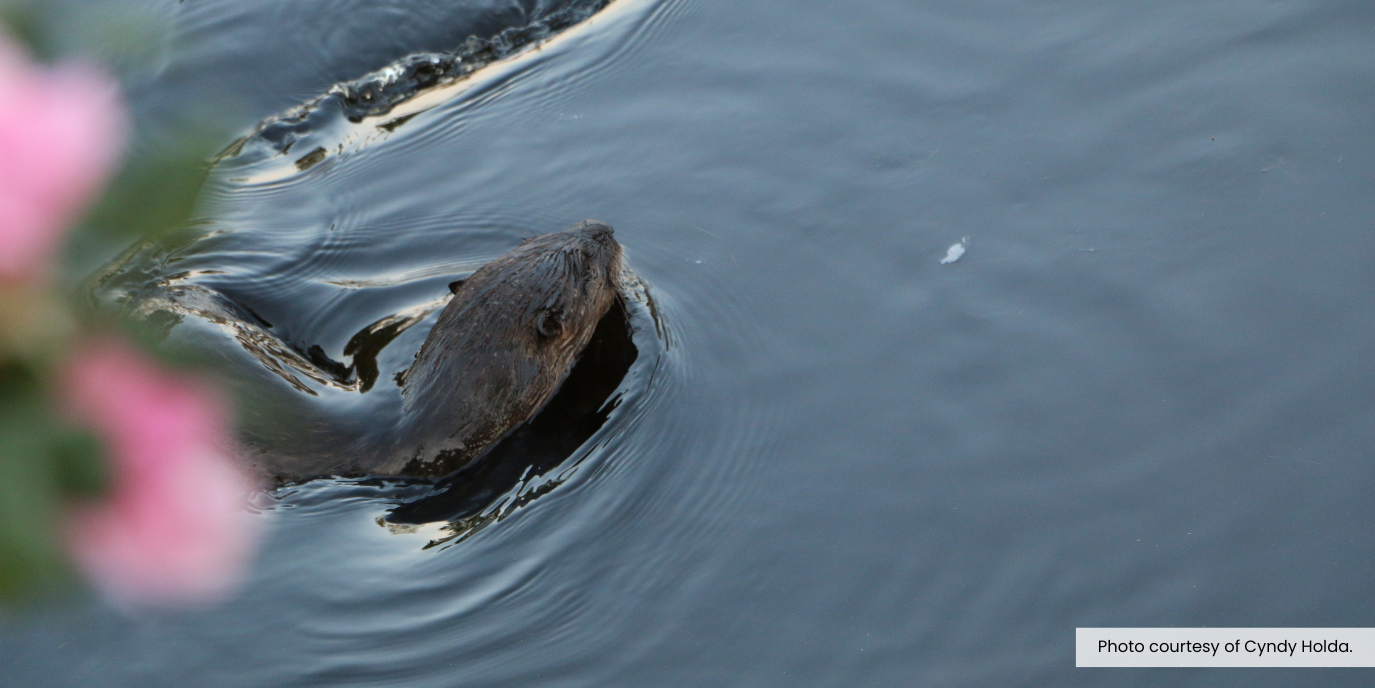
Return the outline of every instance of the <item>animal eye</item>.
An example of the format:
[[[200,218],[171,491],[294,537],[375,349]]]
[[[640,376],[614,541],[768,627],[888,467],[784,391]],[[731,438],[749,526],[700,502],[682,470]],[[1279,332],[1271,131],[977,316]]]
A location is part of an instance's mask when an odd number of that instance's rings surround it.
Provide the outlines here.
[[[551,338],[560,334],[562,330],[562,325],[557,314],[547,310],[541,312],[536,323],[536,328],[539,334],[545,338]]]

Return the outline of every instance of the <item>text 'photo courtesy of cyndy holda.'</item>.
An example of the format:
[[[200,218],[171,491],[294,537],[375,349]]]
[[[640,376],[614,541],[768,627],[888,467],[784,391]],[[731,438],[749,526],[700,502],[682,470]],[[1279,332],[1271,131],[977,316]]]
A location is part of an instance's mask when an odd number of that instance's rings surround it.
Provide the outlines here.
[[[1076,667],[1311,667],[1375,667],[1375,628],[1077,628],[1076,633]]]

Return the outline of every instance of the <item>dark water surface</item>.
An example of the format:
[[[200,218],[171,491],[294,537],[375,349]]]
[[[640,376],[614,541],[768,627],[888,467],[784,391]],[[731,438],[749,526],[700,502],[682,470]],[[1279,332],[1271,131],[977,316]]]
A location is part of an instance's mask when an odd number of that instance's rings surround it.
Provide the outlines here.
[[[649,295],[631,304],[636,356],[605,422],[568,460],[512,489],[478,527],[378,522],[425,487],[320,480],[261,499],[270,535],[244,591],[217,610],[126,616],[98,605],[3,622],[0,684],[22,686],[659,686],[1370,685],[1369,670],[1075,670],[1075,626],[1375,626],[1375,472],[1370,449],[1375,438],[1375,230],[1375,7],[1364,1],[1040,2],[806,2],[622,0],[534,52],[488,67],[389,130],[337,117],[312,124],[285,157],[252,145],[217,167],[193,241],[173,252],[136,253],[120,282],[136,302],[156,295],[133,287],[168,279],[251,311],[271,337],[345,363],[348,342],[368,325],[401,313],[421,320],[377,353],[378,385],[366,393],[300,377],[311,396],[259,364],[225,326],[189,316],[172,334],[222,354],[264,397],[332,419],[385,416],[398,395],[388,379],[418,348],[449,283],[528,237],[593,217],[612,223]],[[162,73],[133,94],[146,123],[215,105],[243,130],[414,51],[447,49],[557,9],[546,2],[188,0],[171,8],[179,32]],[[968,252],[952,265],[937,262],[964,237]],[[292,154],[325,149],[303,172]]]

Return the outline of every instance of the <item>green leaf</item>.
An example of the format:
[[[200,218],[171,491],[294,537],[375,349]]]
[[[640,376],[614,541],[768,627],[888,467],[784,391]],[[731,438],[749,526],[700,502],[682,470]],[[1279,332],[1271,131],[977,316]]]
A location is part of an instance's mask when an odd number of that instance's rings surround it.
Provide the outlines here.
[[[42,18],[34,3],[14,0],[0,0],[0,26],[9,37],[22,45],[29,53],[39,59],[51,59],[52,55],[47,48],[44,36]]]
[[[83,499],[97,498],[104,494],[109,486],[110,478],[103,445],[95,434],[86,430],[68,429],[56,433],[51,448],[54,476],[58,489],[64,497]]]
[[[87,231],[110,234],[126,240],[142,237],[153,238],[185,225],[195,207],[198,194],[208,173],[208,160],[221,136],[212,137],[203,132],[187,132],[148,145],[131,158],[118,174],[84,224]]]
[[[187,227],[209,170],[209,158],[222,143],[225,137],[218,129],[202,128],[174,133],[159,132],[158,139],[135,146],[135,151],[116,175],[81,225],[68,236],[66,258],[68,284],[74,284],[137,240],[146,243],[176,242],[177,229]]]
[[[127,76],[139,70],[152,68],[165,52],[170,26],[170,14],[155,12],[150,5],[106,0],[95,2],[86,0],[82,2],[54,3],[49,9],[46,23],[54,45],[61,54],[78,56],[101,63],[115,72]]]
[[[170,26],[170,12],[156,12],[151,6],[125,3],[118,0],[70,1],[0,0],[0,25],[37,60],[47,62],[73,57],[101,63],[118,73],[127,74],[152,67],[165,52]]]
[[[0,482],[0,601],[12,602],[41,591],[49,591],[70,583],[71,577],[62,549],[61,514],[62,498],[52,472],[51,458],[52,430],[57,424],[44,403],[41,394],[32,386],[10,379],[8,384],[0,384],[0,469],[5,477]]]

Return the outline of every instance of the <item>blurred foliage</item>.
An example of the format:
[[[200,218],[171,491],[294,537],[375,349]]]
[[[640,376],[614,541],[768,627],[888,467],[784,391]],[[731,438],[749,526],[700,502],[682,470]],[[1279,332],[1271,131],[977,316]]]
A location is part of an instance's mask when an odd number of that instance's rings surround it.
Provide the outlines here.
[[[21,364],[11,363],[0,368],[0,461],[5,479],[0,482],[0,565],[0,601],[13,602],[39,592],[49,592],[69,584],[74,579],[63,552],[63,506],[75,496],[98,494],[105,487],[105,467],[98,448],[90,435],[55,419],[39,375]]]
[[[11,604],[39,593],[65,590],[76,580],[64,550],[64,509],[77,502],[101,497],[109,484],[107,464],[96,436],[66,420],[54,403],[53,390],[64,353],[75,340],[100,330],[119,329],[150,352],[176,365],[205,365],[203,360],[153,348],[154,338],[126,323],[112,322],[74,292],[86,273],[135,241],[160,241],[186,226],[208,172],[211,158],[227,139],[223,130],[206,128],[142,133],[127,148],[124,161],[82,223],[68,234],[65,257],[68,287],[0,284],[0,516],[0,602]],[[29,49],[36,59],[52,62],[73,57],[98,61],[122,76],[157,59],[166,44],[166,24],[133,4],[121,2],[70,2],[62,0],[0,0],[0,29]]]
[[[0,1],[0,26],[3,26],[9,37],[15,40],[28,50],[31,55],[42,61],[51,57],[44,48],[45,41],[36,2]]]
[[[110,181],[104,193],[72,235],[67,245],[66,264],[75,271],[72,281],[80,280],[91,270],[137,239],[148,241],[165,241],[177,230],[184,227],[196,207],[197,198],[209,172],[209,160],[222,144],[225,137],[222,130],[203,128],[160,133],[157,137],[138,142],[129,153],[123,166]]]
[[[146,235],[160,235],[184,225],[194,208],[198,194],[208,171],[207,160],[214,151],[214,139],[191,132],[181,132],[171,138],[152,142],[136,153],[110,183],[105,193],[85,222],[83,231],[109,234],[125,242]]]
[[[100,63],[118,73],[126,73],[152,65],[164,54],[168,32],[166,17],[154,11],[155,5],[124,0],[0,0],[0,22],[11,36],[27,47],[32,56],[42,61],[52,61],[61,57],[80,57]]]

